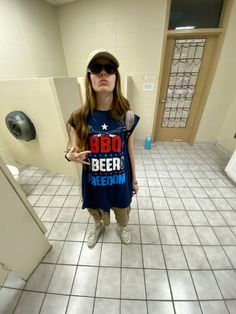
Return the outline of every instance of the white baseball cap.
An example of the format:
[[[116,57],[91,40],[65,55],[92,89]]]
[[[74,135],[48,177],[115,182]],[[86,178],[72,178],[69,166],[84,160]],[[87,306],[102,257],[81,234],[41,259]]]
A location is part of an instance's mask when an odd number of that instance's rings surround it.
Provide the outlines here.
[[[91,53],[90,54],[87,61],[87,68],[96,58],[100,57],[104,57],[110,59],[117,67],[117,68],[119,67],[119,63],[115,56],[109,52],[104,49],[98,49],[96,50],[95,50]]]

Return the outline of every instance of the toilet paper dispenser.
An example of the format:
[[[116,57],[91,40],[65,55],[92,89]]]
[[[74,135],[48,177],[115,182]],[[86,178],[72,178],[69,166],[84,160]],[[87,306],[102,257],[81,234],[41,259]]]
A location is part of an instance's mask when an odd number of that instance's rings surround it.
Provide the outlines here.
[[[35,139],[36,135],[35,127],[30,119],[24,112],[20,111],[14,111],[9,113],[8,113],[6,117],[5,118],[5,122],[7,127],[10,132],[15,138],[19,140],[30,141],[34,139]]]

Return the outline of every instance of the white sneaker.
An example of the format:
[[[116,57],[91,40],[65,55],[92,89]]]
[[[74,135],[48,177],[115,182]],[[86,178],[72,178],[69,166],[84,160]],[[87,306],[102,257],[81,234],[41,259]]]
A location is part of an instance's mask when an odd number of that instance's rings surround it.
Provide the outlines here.
[[[120,226],[120,235],[121,241],[125,244],[129,244],[131,241],[131,236],[129,231],[127,227],[124,227]]]
[[[87,244],[89,248],[90,248],[94,247],[97,242],[100,235],[104,229],[104,226],[102,222],[101,222],[97,224],[94,224],[93,228],[92,229],[89,234],[88,238],[87,239]]]

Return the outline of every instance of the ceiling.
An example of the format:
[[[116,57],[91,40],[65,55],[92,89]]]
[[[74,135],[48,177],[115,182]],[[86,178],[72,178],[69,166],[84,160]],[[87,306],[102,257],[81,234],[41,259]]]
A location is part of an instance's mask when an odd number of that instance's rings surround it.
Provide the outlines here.
[[[62,5],[68,3],[74,2],[78,0],[43,0],[53,5],[57,6]]]

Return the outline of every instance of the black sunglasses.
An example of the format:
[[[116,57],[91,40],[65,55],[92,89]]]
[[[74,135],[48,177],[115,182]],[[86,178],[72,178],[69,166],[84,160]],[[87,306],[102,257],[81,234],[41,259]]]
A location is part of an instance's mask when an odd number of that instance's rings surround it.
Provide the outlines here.
[[[117,72],[117,68],[114,64],[110,63],[100,64],[102,63],[94,63],[90,65],[89,64],[88,71],[89,73],[94,74],[100,74],[103,69],[107,74],[115,74]]]

